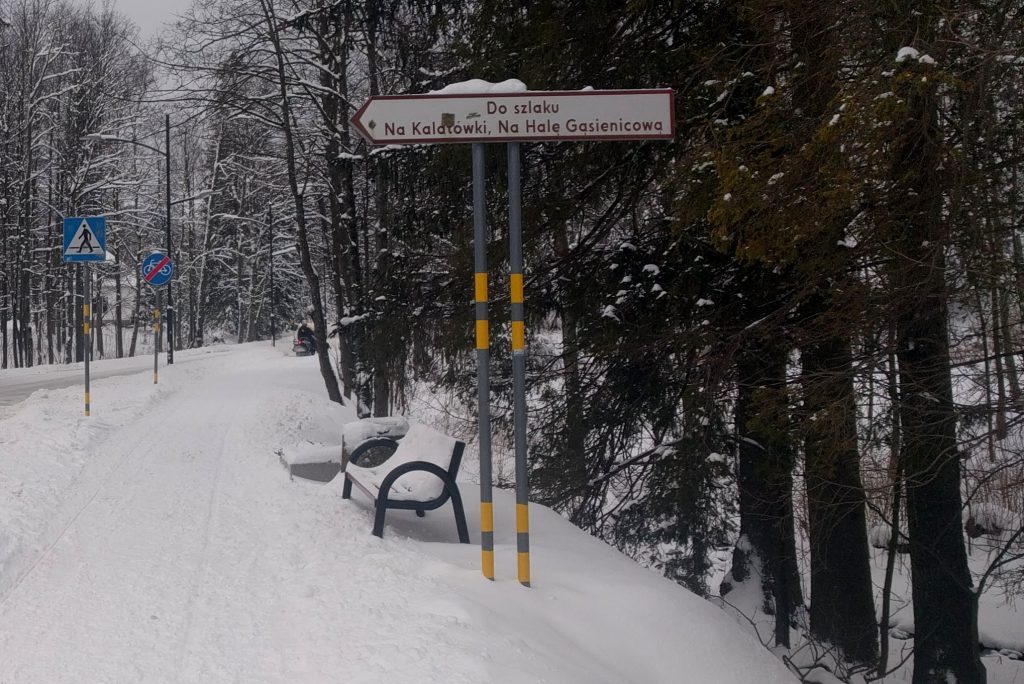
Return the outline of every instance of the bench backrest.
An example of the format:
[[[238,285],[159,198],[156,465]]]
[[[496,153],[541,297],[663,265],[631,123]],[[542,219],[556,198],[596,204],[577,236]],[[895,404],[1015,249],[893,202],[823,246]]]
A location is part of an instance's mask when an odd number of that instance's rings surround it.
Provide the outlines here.
[[[404,438],[398,443],[398,447],[392,456],[379,466],[364,469],[374,484],[378,485],[389,472],[401,464],[417,461],[425,461],[436,465],[450,474],[454,478],[460,466],[464,444],[451,437],[420,424],[413,423]],[[401,476],[392,489],[390,496],[394,499],[430,500],[440,497],[444,491],[444,484],[439,478],[429,472],[415,471]]]

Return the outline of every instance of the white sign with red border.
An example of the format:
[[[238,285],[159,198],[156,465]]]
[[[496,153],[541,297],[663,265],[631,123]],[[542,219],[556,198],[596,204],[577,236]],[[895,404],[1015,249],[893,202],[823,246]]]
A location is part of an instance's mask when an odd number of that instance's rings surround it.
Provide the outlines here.
[[[361,135],[374,144],[454,143],[483,142],[618,140],[670,140],[675,136],[674,92],[670,89],[641,90],[535,91],[483,94],[432,94],[371,97],[353,116],[352,123]]]

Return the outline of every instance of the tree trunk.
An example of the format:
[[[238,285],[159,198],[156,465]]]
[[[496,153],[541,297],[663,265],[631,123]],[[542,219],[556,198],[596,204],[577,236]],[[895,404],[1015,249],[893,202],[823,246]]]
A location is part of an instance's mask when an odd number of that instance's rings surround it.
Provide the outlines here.
[[[296,147],[292,130],[288,88],[288,77],[285,66],[283,47],[277,32],[277,19],[272,5],[266,0],[260,1],[275,54],[280,100],[281,123],[285,139],[285,152],[288,180],[295,207],[295,216],[298,244],[302,269],[307,281],[312,301],[315,327],[314,332],[320,369],[330,400],[343,404],[336,376],[331,365],[327,340],[323,305],[321,300],[319,279],[313,267],[310,252],[303,194],[299,188],[296,164]]]
[[[563,295],[559,304],[562,339],[562,358],[563,394],[565,410],[564,454],[560,460],[568,474],[567,483],[569,487],[581,488],[587,483],[587,465],[585,447],[587,433],[584,417],[586,413],[584,409],[579,356],[579,317],[568,296]],[[570,251],[567,226],[563,223],[554,229],[554,253],[561,260],[568,259]],[[585,526],[593,522],[580,519],[581,509],[570,512],[570,518],[576,525]]]
[[[124,358],[123,325],[123,303],[121,254],[122,254],[119,243],[114,247],[116,264],[115,275],[115,336],[116,358]]]
[[[243,311],[244,305],[242,293],[243,291],[243,262],[241,229],[239,229],[236,238],[236,294],[235,298],[236,302],[236,330],[237,344],[245,342],[244,335]]]
[[[140,271],[140,264],[136,263],[133,270],[135,275],[135,301],[133,319],[133,327],[128,355],[133,358],[136,353],[141,311],[141,301],[144,296]],[[137,235],[136,242],[136,261],[138,261],[138,256],[141,252],[141,236]]]
[[[873,663],[878,656],[872,582],[866,526],[865,497],[860,475],[856,430],[856,409],[850,349],[845,339],[835,334],[835,321],[827,323],[828,331],[821,331],[823,336],[804,346],[801,357],[804,407],[808,419],[805,446],[805,470],[810,558],[810,631],[816,638],[839,647],[849,662]],[[805,309],[811,324],[825,312],[826,301],[817,295]]]
[[[929,91],[914,86],[907,95],[908,114],[898,126],[892,177],[901,181],[894,191],[894,223],[897,252],[902,257],[893,267],[893,298],[897,313],[896,320],[901,393],[900,418],[903,439],[901,459],[905,472],[915,630],[914,684],[936,684],[954,681],[964,684],[982,684],[987,677],[980,659],[976,609],[961,526],[961,477],[950,371],[945,251],[949,239],[945,222],[935,95],[934,86]]]
[[[196,296],[197,314],[195,338],[197,347],[203,347],[205,343],[205,328],[206,300],[209,288],[208,284],[209,278],[207,265],[209,258],[212,243],[213,233],[210,226],[211,216],[210,205],[211,199],[207,198],[207,206],[204,218],[204,232],[202,250],[199,261],[199,273],[197,279],[197,285],[198,291]],[[217,186],[217,177],[221,159],[221,142],[223,135],[223,131],[219,129],[214,154],[211,178],[211,190],[215,190]]]
[[[774,643],[789,648],[791,624],[802,599],[796,555],[792,501],[792,480],[793,454],[789,439],[789,420],[785,386],[787,349],[779,344],[750,341],[737,364],[737,395],[735,417],[739,457],[738,475],[741,542],[735,547],[730,575],[723,584],[723,596],[730,592],[733,584],[751,581],[760,582],[764,612],[775,616]]]

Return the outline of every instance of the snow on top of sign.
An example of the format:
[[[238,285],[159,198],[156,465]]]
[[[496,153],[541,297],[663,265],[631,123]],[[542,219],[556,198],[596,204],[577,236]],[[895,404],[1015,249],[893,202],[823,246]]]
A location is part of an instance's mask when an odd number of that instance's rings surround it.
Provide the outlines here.
[[[431,91],[427,94],[447,95],[456,94],[475,94],[506,93],[527,92],[527,86],[520,79],[509,79],[495,84],[481,79],[471,79],[466,81],[452,83],[438,90]]]

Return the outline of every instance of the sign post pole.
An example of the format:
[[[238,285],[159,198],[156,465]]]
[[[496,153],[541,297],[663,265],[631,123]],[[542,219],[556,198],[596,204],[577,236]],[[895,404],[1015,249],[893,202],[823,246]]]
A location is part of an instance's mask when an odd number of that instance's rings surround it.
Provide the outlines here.
[[[84,352],[83,356],[84,364],[84,416],[90,416],[91,401],[90,392],[90,359],[92,350],[91,331],[91,275],[89,266],[87,261],[83,267],[84,285],[83,318]]]
[[[511,334],[514,406],[514,433],[516,492],[516,516],[518,581],[525,586],[530,586],[529,528],[528,513],[528,492],[526,391],[525,386],[526,372],[523,267],[521,217],[520,143],[511,141],[507,146],[507,164],[509,215]]]
[[[494,541],[492,483],[492,467],[490,409],[488,293],[487,240],[485,190],[484,147],[483,143],[473,143],[472,150],[474,224],[475,287],[476,333],[478,393],[478,420],[481,500],[480,509],[482,574],[489,580],[494,580]]]
[[[63,221],[63,262],[68,263],[83,263],[83,300],[82,304],[83,326],[82,330],[83,342],[84,390],[84,415],[88,417],[91,413],[90,376],[90,360],[92,348],[91,325],[91,277],[89,262],[106,260],[106,220],[102,215],[92,217],[66,217]]]
[[[144,281],[156,290],[156,306],[153,313],[154,317],[154,384],[158,383],[158,355],[160,351],[162,300],[161,287],[168,286],[173,275],[173,265],[168,255],[156,251],[149,254],[142,262],[140,268],[141,275]],[[168,325],[171,325],[170,298],[170,290],[168,290]],[[171,362],[171,351],[172,341],[169,335],[168,339],[169,365]]]
[[[272,346],[276,346],[275,310],[276,306],[274,272],[274,220],[272,204],[268,206],[269,253],[270,279],[270,329],[272,341]]]
[[[165,112],[165,192],[166,214],[166,237],[167,259],[173,258],[172,246],[171,201],[171,159],[170,136],[170,119],[169,114]],[[174,359],[175,310],[174,310],[172,286],[169,277],[166,283],[168,292],[167,303],[167,365],[173,365]]]
[[[153,383],[158,385],[158,370],[159,344],[157,343],[161,336],[161,326],[162,290],[156,289],[156,304],[153,313],[153,322],[152,327],[154,335],[154,343],[153,347],[154,351],[153,358],[154,363],[153,370]]]

